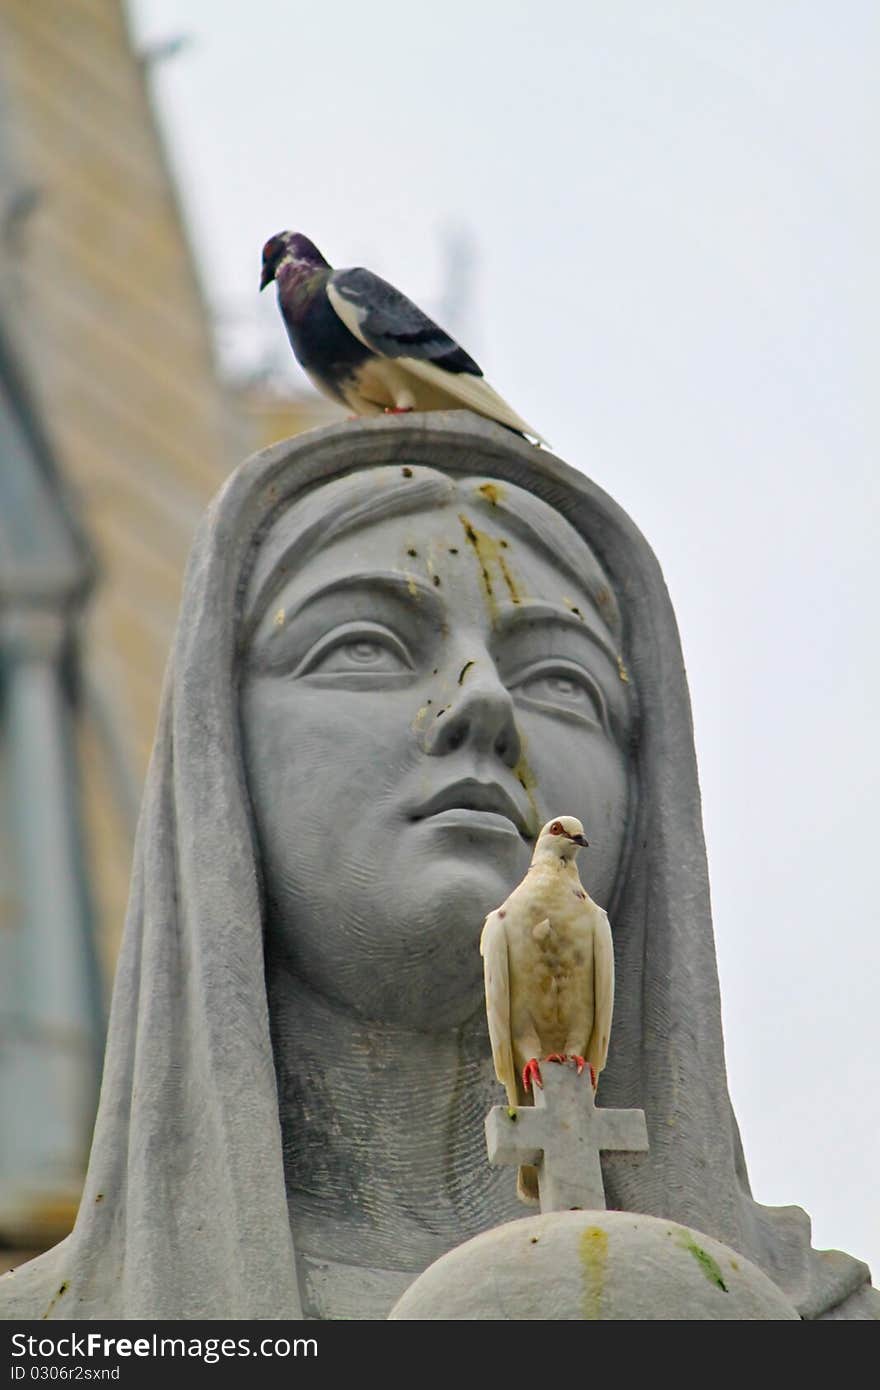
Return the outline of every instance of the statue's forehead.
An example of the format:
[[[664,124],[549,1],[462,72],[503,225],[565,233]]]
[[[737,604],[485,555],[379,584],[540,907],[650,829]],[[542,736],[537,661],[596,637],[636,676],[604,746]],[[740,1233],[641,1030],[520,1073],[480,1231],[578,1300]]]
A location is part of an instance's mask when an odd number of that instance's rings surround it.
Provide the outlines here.
[[[451,600],[461,597],[462,587],[474,588],[492,608],[508,608],[537,598],[581,614],[591,627],[598,617],[591,597],[592,585],[572,574],[570,567],[557,564],[544,546],[515,528],[500,510],[487,514],[463,500],[406,514],[373,518],[312,549],[308,557],[276,577],[275,594],[288,608],[306,600],[316,590],[357,573],[368,583],[370,575],[382,576],[393,570],[430,584],[441,600],[448,591]],[[284,518],[277,525],[276,543],[284,541]]]
[[[475,552],[508,547],[516,535],[526,543],[519,547],[521,559],[535,550],[550,559],[552,570],[563,572],[578,586],[585,583],[595,610],[606,628],[619,635],[620,619],[614,594],[590,545],[558,508],[506,480],[477,475],[454,476],[429,464],[379,464],[345,473],[304,492],[294,492],[276,507],[269,523],[258,533],[241,594],[243,618],[249,628],[290,576],[304,569],[339,537],[359,534],[366,549],[377,553],[388,537],[382,523],[392,517],[411,517],[413,533],[439,513]],[[457,547],[448,532],[438,542],[440,549]],[[499,541],[493,528],[505,527],[504,542]]]

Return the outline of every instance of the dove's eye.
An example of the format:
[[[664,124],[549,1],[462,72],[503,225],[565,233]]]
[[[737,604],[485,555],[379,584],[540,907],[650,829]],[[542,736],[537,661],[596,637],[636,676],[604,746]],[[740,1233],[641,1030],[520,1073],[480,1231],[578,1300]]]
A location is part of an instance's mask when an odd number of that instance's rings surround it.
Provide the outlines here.
[[[293,673],[294,677],[350,677],[354,679],[400,675],[412,672],[413,665],[406,647],[399,637],[389,629],[377,624],[359,622],[343,625],[324,635],[309,651]]]
[[[606,713],[604,699],[597,683],[583,667],[567,661],[555,661],[551,664],[534,665],[521,674],[511,688],[515,695],[532,705],[551,713],[560,713],[593,724],[606,727]]]

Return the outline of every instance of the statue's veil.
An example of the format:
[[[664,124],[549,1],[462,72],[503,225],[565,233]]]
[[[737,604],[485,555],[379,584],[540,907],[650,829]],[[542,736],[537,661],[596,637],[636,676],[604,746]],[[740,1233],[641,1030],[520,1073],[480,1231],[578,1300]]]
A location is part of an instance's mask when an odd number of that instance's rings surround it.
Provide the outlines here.
[[[622,612],[624,652],[639,696],[638,795],[630,867],[614,913],[617,984],[611,1055],[601,1083],[604,1106],[645,1108],[652,1150],[638,1165],[605,1157],[607,1205],[666,1217],[713,1235],[756,1262],[782,1287],[804,1316],[875,1317],[867,1267],[844,1254],[811,1250],[808,1218],[799,1208],[762,1208],[751,1197],[726,1081],[713,934],[689,700],[675,618],[656,559],[628,516],[585,476],[499,427],[456,411],[339,425],[276,445],[240,465],[212,505],[193,543],[136,842],[130,900],[116,978],[101,1098],[83,1198],[74,1231],[63,1243],[4,1279],[3,1315],[18,1318],[298,1318],[301,1314],[283,1174],[275,1073],[268,1023],[258,869],[239,744],[234,625],[249,555],[276,509],[337,475],[381,464],[428,465],[455,476],[482,476],[518,484],[556,508],[587,541],[609,578]]]

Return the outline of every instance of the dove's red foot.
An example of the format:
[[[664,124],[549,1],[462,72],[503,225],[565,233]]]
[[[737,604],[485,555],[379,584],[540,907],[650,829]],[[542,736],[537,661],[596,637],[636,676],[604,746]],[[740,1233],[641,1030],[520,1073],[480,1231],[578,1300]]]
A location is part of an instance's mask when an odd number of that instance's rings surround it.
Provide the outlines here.
[[[575,1062],[578,1075],[582,1073],[585,1066],[589,1067],[591,1085],[595,1091],[597,1082],[595,1070],[592,1064],[587,1062],[582,1056],[574,1054],[571,1059]]]
[[[384,413],[396,414],[405,413],[411,413],[415,407],[410,406],[408,407],[384,407]]]
[[[567,1059],[565,1055],[557,1053],[550,1054],[543,1060],[550,1062],[564,1064]]]
[[[532,1087],[533,1080],[537,1084],[539,1088],[543,1089],[543,1084],[541,1079],[539,1065],[536,1059],[532,1058],[525,1064],[522,1074],[522,1079],[524,1090],[529,1091]]]

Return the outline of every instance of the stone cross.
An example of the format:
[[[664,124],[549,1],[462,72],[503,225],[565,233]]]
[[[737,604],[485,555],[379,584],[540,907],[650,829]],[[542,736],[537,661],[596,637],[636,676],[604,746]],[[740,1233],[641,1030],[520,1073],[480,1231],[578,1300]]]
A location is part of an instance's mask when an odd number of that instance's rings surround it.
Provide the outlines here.
[[[543,1089],[534,1084],[534,1106],[512,1108],[496,1106],[486,1116],[486,1133],[489,1163],[537,1166],[541,1213],[564,1210],[602,1210],[606,1207],[600,1159],[600,1151],[647,1152],[648,1142],[644,1111],[596,1109],[588,1069],[579,1076],[572,1064],[543,1063],[541,1070]]]

